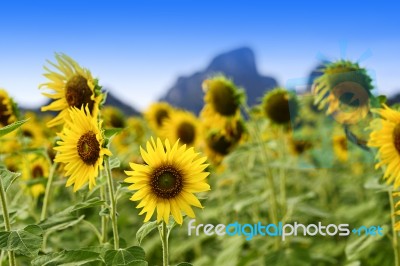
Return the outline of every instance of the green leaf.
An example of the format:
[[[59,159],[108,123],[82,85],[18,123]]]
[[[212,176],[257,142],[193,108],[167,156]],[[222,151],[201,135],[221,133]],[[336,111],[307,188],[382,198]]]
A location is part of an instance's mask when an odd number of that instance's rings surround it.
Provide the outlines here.
[[[4,137],[3,136],[8,134],[14,131],[20,127],[30,119],[27,119],[23,120],[17,121],[13,123],[2,128],[0,128],[0,137]]]
[[[55,265],[73,266],[86,265],[91,262],[101,262],[100,254],[96,252],[91,251],[77,250],[66,250],[56,253],[51,253],[46,255],[40,256],[31,261],[31,266],[57,266]]]
[[[42,244],[43,239],[42,234],[43,233],[42,228],[36,225],[29,225],[23,229],[14,231],[6,232],[0,232],[0,248],[7,251],[14,251],[18,254],[30,257],[37,256]]]
[[[143,249],[139,247],[135,246],[134,246],[127,249],[109,250],[105,253],[104,259],[106,263],[106,265],[117,266],[129,265],[146,266],[148,265],[146,261],[145,260],[145,254]]]
[[[194,266],[190,263],[186,262],[181,262],[183,263],[180,263],[176,266]]]
[[[152,231],[156,228],[157,228],[157,222],[155,221],[151,221],[153,222],[148,222],[143,224],[139,229],[136,234],[136,238],[139,244],[140,245],[144,238]]]
[[[123,130],[125,129],[123,128],[112,128],[110,129],[105,129],[104,132],[104,136],[108,139],[112,138],[114,135],[118,134]]]
[[[119,159],[120,158],[114,157],[112,158],[111,158],[109,162],[110,164],[110,169],[119,168],[121,163]]]
[[[53,231],[64,230],[69,227],[71,227],[77,224],[84,219],[85,216],[83,215],[77,218],[76,216],[70,215],[64,215],[58,214],[53,216],[52,216],[39,223],[39,225],[42,229],[46,231],[53,230]]]
[[[6,192],[14,181],[22,174],[19,173],[15,173],[8,170],[4,168],[0,168],[0,176],[3,187]]]
[[[67,212],[71,213],[75,211],[96,207],[100,206],[104,204],[104,201],[100,200],[99,196],[98,198],[97,196],[86,201],[75,204],[75,205],[68,208],[64,211],[62,212]]]

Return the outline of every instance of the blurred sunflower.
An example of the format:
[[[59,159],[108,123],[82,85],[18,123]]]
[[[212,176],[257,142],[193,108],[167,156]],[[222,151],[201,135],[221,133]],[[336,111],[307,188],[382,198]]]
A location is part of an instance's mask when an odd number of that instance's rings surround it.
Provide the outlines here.
[[[104,125],[104,127],[109,128],[124,128],[126,125],[126,123],[124,115],[120,109],[112,106],[105,106],[101,111],[102,116]]]
[[[227,122],[234,121],[239,118],[240,114],[240,106],[244,101],[245,96],[243,90],[237,88],[235,84],[232,81],[221,75],[219,75],[209,79],[205,80],[202,85],[205,93],[204,100],[205,104],[201,112],[201,116],[206,124],[219,125],[225,125]]]
[[[154,131],[156,134],[160,134],[163,124],[164,120],[170,117],[172,113],[174,110],[168,103],[164,102],[157,102],[159,103],[155,103],[151,104],[144,114],[145,119],[147,120],[150,126]]]
[[[31,118],[30,120],[21,127],[22,136],[27,140],[26,145],[27,143],[29,147],[39,147],[45,144],[46,143],[46,139],[44,135],[43,129],[41,125],[33,119]]]
[[[264,97],[262,103],[262,109],[265,115],[273,124],[280,125],[287,125],[296,118],[298,110],[298,103],[296,98],[294,94],[289,92],[285,89],[281,88],[275,88],[267,93]]]
[[[54,162],[60,162],[65,164],[66,176],[70,176],[65,186],[69,187],[74,183],[74,192],[79,189],[88,182],[89,184],[89,189],[91,189],[95,186],[96,182],[95,178],[98,176],[99,168],[103,169],[103,159],[104,155],[111,156],[111,152],[102,146],[104,141],[101,130],[101,122],[98,122],[97,117],[91,117],[88,106],[84,111],[83,106],[80,110],[75,107],[69,110],[69,115],[72,120],[67,120],[62,132],[57,135],[62,139],[56,143],[60,146],[53,148],[59,152],[56,156]]]
[[[397,199],[397,200],[394,207],[395,211],[392,215],[396,216],[400,216],[400,210],[398,209],[400,205],[400,200]],[[400,231],[400,220],[397,220],[394,226],[394,230],[396,231]],[[400,196],[400,192],[393,192],[392,195],[393,198],[399,198]]]
[[[377,155],[379,161],[375,167],[380,169],[380,167],[385,169],[384,176],[388,183],[394,183],[395,188],[399,187],[400,183],[400,112],[397,111],[390,108],[386,105],[383,105],[383,108],[375,109],[372,111],[376,113],[381,117],[373,120],[369,126],[372,130],[367,146],[379,148]]]
[[[348,148],[347,137],[344,135],[334,135],[333,138],[333,149],[336,156],[339,160],[339,161],[343,162],[347,161],[348,157]]]
[[[127,120],[127,127],[130,133],[134,135],[134,139],[138,142],[145,136],[146,130],[145,125],[144,127],[144,122],[141,118],[137,117],[129,117]]]
[[[8,125],[16,121],[16,107],[14,101],[10,98],[8,94],[4,89],[0,89],[0,127],[3,127]]]
[[[339,122],[346,124],[352,124],[364,118],[369,113],[369,99],[373,88],[371,79],[364,68],[362,68],[356,63],[344,60],[340,60],[332,63],[328,63],[322,71],[323,75],[317,78],[314,82],[313,89],[313,93],[315,96],[314,102],[320,110],[327,107],[326,114],[331,115]]]
[[[74,107],[79,108],[87,106],[92,116],[97,117],[99,106],[103,98],[101,91],[101,88],[98,84],[98,80],[93,78],[89,70],[83,68],[71,58],[64,54],[56,54],[55,56],[58,64],[48,61],[49,64],[56,68],[59,72],[54,72],[45,66],[44,69],[48,72],[43,75],[50,80],[48,83],[41,84],[39,88],[53,90],[54,93],[41,93],[45,96],[54,100],[51,104],[42,107],[41,111],[60,111],[57,116],[47,123],[48,127],[52,127],[64,124],[65,121],[70,120],[69,111],[70,107]]]
[[[181,143],[190,146],[195,146],[199,139],[200,131],[200,126],[199,122],[195,116],[191,113],[184,111],[176,111],[171,118],[165,119],[163,129],[163,133],[162,135],[169,139],[170,142],[175,143],[179,139]]]
[[[130,165],[133,171],[125,171],[129,177],[125,179],[125,182],[134,184],[129,186],[129,190],[136,190],[135,194],[131,197],[131,201],[140,201],[138,208],[143,208],[139,215],[146,213],[145,222],[150,220],[156,208],[157,210],[157,222],[165,221],[168,225],[170,213],[178,224],[182,224],[183,220],[181,211],[184,211],[189,217],[194,218],[195,216],[191,206],[203,208],[201,204],[197,198],[193,193],[208,191],[210,187],[206,179],[209,173],[203,171],[209,165],[205,164],[206,157],[198,157],[193,148],[186,149],[186,145],[180,146],[176,141],[172,148],[167,138],[164,145],[159,138],[156,143],[153,138],[147,144],[147,151],[141,148],[141,154],[146,165],[131,163]]]
[[[45,189],[45,185],[39,180],[43,178],[48,178],[49,172],[49,164],[46,159],[42,156],[38,156],[31,154],[26,158],[26,162],[23,164],[22,179],[27,183],[26,187],[31,195],[35,198],[37,198],[44,193]]]
[[[292,154],[297,155],[301,155],[307,151],[308,150],[312,148],[312,144],[311,141],[303,140],[299,140],[291,138],[290,137],[289,146],[290,150]]]

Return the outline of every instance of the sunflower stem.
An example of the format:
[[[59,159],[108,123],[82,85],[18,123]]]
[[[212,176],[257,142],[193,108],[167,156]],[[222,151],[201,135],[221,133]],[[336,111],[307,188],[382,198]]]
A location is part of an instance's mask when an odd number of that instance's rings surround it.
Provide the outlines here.
[[[398,235],[397,231],[395,229],[395,214],[394,216],[395,211],[394,202],[391,189],[389,189],[388,192],[389,199],[390,203],[391,213],[391,222],[393,235],[392,244],[393,249],[394,253],[395,263],[396,266],[400,266],[399,246]]]
[[[5,227],[5,231],[11,231],[11,228],[9,214],[7,204],[7,200],[6,195],[2,181],[0,181],[0,198],[2,207],[4,223]],[[9,263],[10,266],[16,266],[15,255],[13,251],[8,251]]]
[[[109,157],[105,155],[105,165],[107,176],[109,195],[111,206],[111,221],[113,230],[114,242],[114,249],[117,250],[119,249],[119,239],[118,230],[117,219],[116,200],[115,196],[113,180],[110,166]]]
[[[58,163],[56,162],[54,162],[50,170],[49,176],[47,181],[44,199],[43,202],[42,210],[40,220],[42,221],[46,219],[47,217],[47,212],[49,201],[50,193],[54,177],[55,171],[57,167]]]
[[[102,215],[101,218],[101,243],[103,244],[107,242],[107,222],[107,217],[106,215]],[[106,195],[105,188],[106,187],[102,186],[100,188],[100,197],[102,201],[106,202]],[[105,203],[104,203],[101,208],[102,211],[106,210]]]
[[[169,264],[169,251],[168,234],[169,236],[167,229],[168,231],[165,221],[162,221],[162,227],[160,231],[160,235],[162,244],[163,256],[163,266],[168,266]]]

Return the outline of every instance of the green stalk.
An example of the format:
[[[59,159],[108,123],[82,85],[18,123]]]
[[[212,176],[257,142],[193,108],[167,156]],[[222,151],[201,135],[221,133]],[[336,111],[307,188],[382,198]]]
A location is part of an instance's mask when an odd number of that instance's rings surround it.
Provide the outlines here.
[[[3,212],[3,216],[5,227],[5,231],[11,231],[11,227],[10,222],[8,209],[7,205],[7,201],[5,191],[1,180],[0,183],[0,198]],[[16,264],[15,255],[13,251],[8,251],[9,263],[10,266],[16,266]]]
[[[167,226],[165,222],[166,221],[162,221],[162,229],[158,231],[160,231],[160,235],[162,244],[163,256],[163,266],[169,266],[169,248],[168,237]]]
[[[394,250],[395,264],[396,266],[400,266],[399,246],[398,235],[398,234],[395,229],[395,217],[394,212],[395,214],[394,202],[391,189],[389,189],[388,192],[389,199],[390,203],[391,213],[391,221],[393,236],[392,242],[393,252]]]
[[[108,221],[107,216],[103,215],[102,217],[101,215],[101,243],[103,243],[103,244],[107,242],[107,227]],[[107,203],[106,197],[105,188],[106,187],[102,186],[100,188],[100,196],[101,200],[105,202],[102,206],[101,209],[103,212],[106,207],[103,205]]]
[[[119,249],[119,241],[118,228],[117,221],[116,200],[115,196],[113,180],[111,172],[110,164],[108,156],[105,156],[105,165],[107,176],[108,185],[109,191],[109,195],[111,206],[111,219],[113,231],[114,241],[114,249],[117,250]]]
[[[54,162],[50,170],[49,176],[47,181],[44,199],[43,202],[42,210],[40,220],[42,221],[46,219],[47,217],[47,211],[49,202],[51,187],[52,189],[52,185],[54,178],[55,171],[57,167],[58,163],[56,162]]]

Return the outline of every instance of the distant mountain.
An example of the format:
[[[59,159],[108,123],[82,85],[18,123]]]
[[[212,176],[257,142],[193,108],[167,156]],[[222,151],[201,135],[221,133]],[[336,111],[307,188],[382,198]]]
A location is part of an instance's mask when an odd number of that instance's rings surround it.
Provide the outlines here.
[[[105,106],[113,106],[118,108],[127,116],[134,116],[141,115],[139,114],[141,113],[131,106],[123,102],[118,98],[115,96],[110,92],[108,92],[107,98],[105,104]],[[39,114],[41,113],[40,108],[41,107],[35,108],[25,108],[22,106],[20,108],[22,112],[31,111]],[[56,116],[57,112],[46,112],[47,114],[52,113]],[[50,99],[44,106],[49,104],[51,101]]]
[[[201,85],[203,81],[214,74],[222,73],[233,80],[238,86],[245,89],[247,96],[247,101],[250,106],[260,102],[260,98],[269,90],[277,86],[277,82],[274,78],[260,75],[257,68],[253,51],[250,48],[244,47],[216,56],[205,69],[186,77],[179,77],[176,82],[160,100],[168,102],[174,106],[186,109],[194,112],[199,113],[203,106],[203,93]]]
[[[387,102],[388,105],[399,104],[400,102],[400,93],[396,93],[396,94],[390,97],[388,97]],[[396,90],[396,91],[400,91],[400,90]]]

